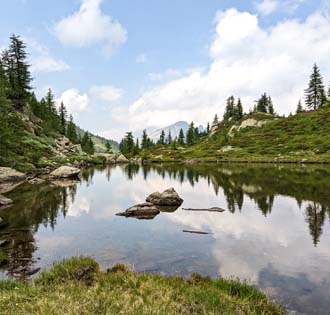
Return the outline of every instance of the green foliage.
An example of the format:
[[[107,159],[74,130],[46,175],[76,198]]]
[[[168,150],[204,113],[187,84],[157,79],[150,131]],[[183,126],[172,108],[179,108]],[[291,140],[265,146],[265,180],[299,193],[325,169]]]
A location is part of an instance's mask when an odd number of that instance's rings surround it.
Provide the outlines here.
[[[275,114],[273,104],[271,97],[264,93],[257,102],[256,109],[257,112],[268,113],[272,115],[274,115]]]
[[[165,145],[165,134],[164,130],[162,130],[160,136],[159,141],[158,139],[158,144],[163,145]]]
[[[296,114],[302,113],[304,111],[302,105],[301,100],[299,100],[296,111]]]
[[[178,139],[178,144],[180,145],[184,145],[185,141],[185,138],[184,133],[182,128],[180,128]]]
[[[87,132],[86,131],[81,141],[81,146],[83,151],[91,155],[93,155],[95,151],[94,146],[94,144],[89,133]]]
[[[69,140],[73,143],[78,143],[78,136],[76,130],[76,125],[74,124],[72,115],[70,115],[69,120],[69,122],[67,124],[66,136],[67,136]]]
[[[27,54],[25,50],[26,47],[24,42],[20,38],[19,36],[13,35],[10,38],[10,42],[9,49],[4,51],[2,55],[2,66],[4,70],[8,85],[8,90],[7,88],[6,94],[8,98],[12,102],[16,109],[21,110],[24,108],[26,99],[28,96],[31,89],[30,82],[31,84],[32,78],[29,69],[29,65],[27,61]]]
[[[324,106],[327,102],[326,97],[323,81],[323,79],[320,73],[319,67],[315,64],[314,63],[312,74],[311,74],[308,88],[305,91],[305,102],[308,109],[313,109],[315,110],[320,108]]]
[[[132,132],[127,132],[125,137],[120,143],[119,148],[122,154],[123,153],[125,155],[136,155],[139,151],[139,147],[135,144],[133,134],[132,136]]]
[[[142,138],[141,147],[143,149],[145,149],[150,148],[153,144],[151,140],[148,136],[146,130],[143,130]]]

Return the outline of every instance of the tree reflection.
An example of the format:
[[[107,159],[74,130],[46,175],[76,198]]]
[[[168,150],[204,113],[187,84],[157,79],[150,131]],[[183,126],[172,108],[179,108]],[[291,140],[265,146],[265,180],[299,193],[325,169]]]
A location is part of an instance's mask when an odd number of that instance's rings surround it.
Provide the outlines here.
[[[68,181],[63,182],[57,181],[51,184],[45,184],[33,186],[29,184],[23,184],[7,195],[15,201],[14,205],[4,210],[0,211],[0,216],[7,223],[6,227],[0,230],[0,250],[8,256],[8,263],[0,267],[5,270],[10,277],[22,278],[31,275],[35,272],[34,266],[36,261],[33,255],[37,247],[35,242],[34,235],[38,230],[40,225],[54,229],[60,214],[65,217],[68,210],[69,203],[73,201],[76,191],[76,182]]]
[[[172,164],[154,164],[142,167],[145,180],[152,169],[163,177],[165,171],[170,178],[175,178],[181,182],[189,182],[192,187],[202,178],[210,185],[212,185],[216,196],[221,189],[226,197],[227,207],[231,213],[242,210],[245,197],[254,201],[257,208],[266,217],[271,214],[276,196],[289,196],[296,199],[299,207],[301,208],[304,200],[309,202],[305,212],[306,220],[308,224],[314,245],[317,245],[321,236],[327,212],[330,220],[330,180],[330,168],[326,166],[311,166],[305,167],[300,165],[236,164],[205,164],[186,165],[170,163]]]

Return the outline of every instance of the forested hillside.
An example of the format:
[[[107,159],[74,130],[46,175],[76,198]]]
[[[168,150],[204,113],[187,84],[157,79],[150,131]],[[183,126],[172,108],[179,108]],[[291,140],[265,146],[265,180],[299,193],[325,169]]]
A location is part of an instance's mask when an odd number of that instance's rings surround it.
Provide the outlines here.
[[[77,157],[74,155],[92,154],[96,151],[108,152],[117,146],[115,142],[95,136],[83,131],[74,123],[72,115],[68,115],[65,104],[56,105],[53,93],[50,88],[44,98],[38,100],[32,88],[32,77],[30,71],[30,66],[27,59],[26,46],[19,36],[12,35],[9,47],[1,53],[0,64],[0,166],[14,166],[18,169],[26,170],[45,165],[48,159],[62,159],[66,156]],[[63,150],[59,153],[58,148],[61,142],[67,142],[66,138],[69,138],[71,151]]]
[[[138,154],[145,159],[155,161],[252,161],[275,162],[315,162],[330,163],[330,89],[326,91],[319,68],[314,64],[308,87],[305,91],[305,107],[300,99],[297,103],[296,113],[285,117],[277,114],[272,98],[264,92],[248,113],[244,113],[241,100],[231,96],[227,99],[225,112],[222,121],[216,114],[212,124],[208,126],[205,132],[199,132],[192,122],[186,134],[181,131],[178,138],[173,139],[164,135],[155,143],[151,141],[145,132],[143,136],[143,142],[139,148],[134,147],[134,139],[129,139],[132,134],[128,133],[122,142],[122,146],[126,152],[131,148],[133,154]]]

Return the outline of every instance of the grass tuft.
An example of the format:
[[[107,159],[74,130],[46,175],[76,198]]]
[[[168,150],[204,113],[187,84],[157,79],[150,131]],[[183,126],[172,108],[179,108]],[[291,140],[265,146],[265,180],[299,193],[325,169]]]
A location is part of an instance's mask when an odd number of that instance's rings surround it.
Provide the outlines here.
[[[125,266],[121,264],[117,264],[106,273],[101,273],[96,262],[89,258],[80,257],[68,260],[54,266],[49,270],[41,274],[34,283],[22,284],[11,281],[0,281],[0,309],[2,315],[53,314],[51,315],[98,314],[116,315],[120,314],[131,315],[175,315],[179,314],[190,315],[223,314],[221,315],[244,314],[277,315],[284,315],[284,309],[270,301],[263,293],[245,283],[241,283],[236,280],[219,279],[213,282],[210,278],[194,274],[187,280],[180,277],[166,277],[155,274],[139,274],[132,272]],[[85,286],[82,270],[88,270],[94,276],[94,286]]]

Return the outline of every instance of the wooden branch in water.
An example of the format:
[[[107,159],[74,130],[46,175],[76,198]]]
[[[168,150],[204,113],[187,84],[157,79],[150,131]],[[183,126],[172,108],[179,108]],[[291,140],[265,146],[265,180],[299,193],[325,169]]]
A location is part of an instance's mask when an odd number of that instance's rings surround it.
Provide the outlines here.
[[[214,233],[199,231],[193,231],[187,230],[183,230],[184,233],[186,233],[198,234],[205,235],[212,234]]]
[[[220,213],[225,211],[225,209],[217,207],[213,207],[211,208],[200,209],[186,208],[182,208],[182,210],[189,211],[201,211],[214,212],[218,212]]]

